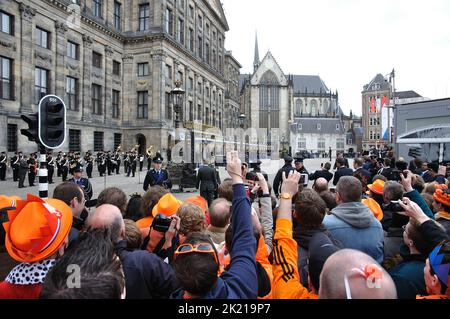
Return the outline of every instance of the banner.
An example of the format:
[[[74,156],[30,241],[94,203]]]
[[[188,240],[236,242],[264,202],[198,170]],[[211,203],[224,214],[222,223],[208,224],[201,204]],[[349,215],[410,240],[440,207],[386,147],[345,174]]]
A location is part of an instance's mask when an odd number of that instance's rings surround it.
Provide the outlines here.
[[[389,141],[390,137],[390,131],[389,126],[390,128],[389,118],[389,114],[390,110],[388,107],[388,103],[384,103],[382,106],[381,111],[381,125],[382,139],[386,141]],[[386,100],[382,101],[385,102],[385,101]]]

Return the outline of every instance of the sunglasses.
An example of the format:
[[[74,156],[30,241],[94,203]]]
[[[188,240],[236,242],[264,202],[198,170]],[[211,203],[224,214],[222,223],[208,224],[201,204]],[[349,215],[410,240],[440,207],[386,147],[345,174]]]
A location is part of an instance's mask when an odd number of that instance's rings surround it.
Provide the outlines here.
[[[192,253],[201,253],[212,254],[214,257],[217,264],[219,264],[218,258],[213,246],[209,243],[200,243],[196,245],[188,244],[183,244],[179,246],[175,252],[174,257],[174,261],[178,255],[180,255]]]

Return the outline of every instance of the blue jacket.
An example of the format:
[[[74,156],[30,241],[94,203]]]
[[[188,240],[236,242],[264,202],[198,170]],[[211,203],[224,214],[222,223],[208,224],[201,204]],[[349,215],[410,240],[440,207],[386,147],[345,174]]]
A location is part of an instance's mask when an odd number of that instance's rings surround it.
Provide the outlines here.
[[[429,218],[433,219],[435,218],[433,213],[429,207],[426,203],[422,196],[421,196],[417,190],[414,190],[405,194],[405,197],[407,197],[412,201],[416,203]]]
[[[425,295],[427,294],[424,276],[424,270],[426,257],[419,254],[414,255],[402,255],[403,261],[398,265],[390,269],[389,272],[396,286],[398,299],[416,299],[416,295]]]
[[[126,284],[126,299],[147,299],[168,298],[173,291],[179,288],[179,283],[171,266],[163,262],[161,258],[154,254],[144,250],[128,250],[126,241],[120,241],[116,246],[116,251],[122,263]]]
[[[342,243],[343,248],[355,249],[365,253],[374,258],[377,262],[381,264],[383,260],[384,246],[384,232],[381,224],[374,216],[368,207],[360,202],[342,203],[332,210],[330,215],[325,216],[323,223],[326,228],[330,231],[334,238]]]
[[[238,184],[233,186],[233,206],[232,218],[233,236],[232,245],[230,253],[231,257],[231,262],[226,271],[222,273],[213,289],[202,298],[206,299],[256,299],[258,294],[258,281],[256,269],[256,254],[257,244],[253,232],[250,202],[246,195],[244,184]],[[181,289],[172,294],[172,298],[182,299],[185,292]]]

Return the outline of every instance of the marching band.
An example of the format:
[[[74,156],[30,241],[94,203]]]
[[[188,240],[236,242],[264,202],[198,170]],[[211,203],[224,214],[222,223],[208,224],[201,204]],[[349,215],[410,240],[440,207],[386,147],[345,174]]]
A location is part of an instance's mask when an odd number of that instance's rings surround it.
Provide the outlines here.
[[[135,147],[128,151],[123,152],[121,145],[115,151],[100,151],[95,155],[90,149],[83,155],[79,152],[70,151],[69,153],[60,152],[53,154],[52,150],[47,152],[48,184],[54,183],[54,174],[64,182],[69,180],[68,174],[72,175],[81,167],[86,173],[88,180],[93,177],[94,162],[95,163],[100,177],[107,175],[120,174],[120,168],[123,163],[125,177],[134,177],[138,168],[141,172],[144,165],[144,160],[147,159],[149,169],[153,158],[153,146],[148,148],[145,155],[137,153],[140,146],[136,145]],[[5,151],[0,153],[0,181],[5,181],[8,168],[11,168],[13,181],[19,183],[19,188],[25,187],[24,182],[28,173],[28,182],[29,186],[34,186],[39,167],[38,153],[33,153],[27,156],[20,151],[15,153],[9,159]]]

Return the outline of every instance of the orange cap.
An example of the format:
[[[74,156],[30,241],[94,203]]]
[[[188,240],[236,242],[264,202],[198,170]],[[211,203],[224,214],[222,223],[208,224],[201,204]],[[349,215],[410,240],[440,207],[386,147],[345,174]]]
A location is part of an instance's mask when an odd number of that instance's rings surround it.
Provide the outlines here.
[[[22,262],[30,263],[46,259],[55,253],[64,243],[68,235],[72,225],[72,212],[69,206],[60,200],[54,199],[43,200],[35,196],[28,194],[27,200],[18,200],[16,209],[8,212],[9,221],[2,224],[6,230],[5,246],[10,256],[17,261]]]
[[[448,187],[444,184],[442,185],[435,185],[436,190],[433,196],[433,199],[438,202],[444,205],[445,206],[450,207],[450,194],[448,190]]]
[[[184,203],[183,202],[178,200],[171,193],[167,193],[169,194],[164,195],[159,201],[157,205],[155,205],[152,211],[153,218],[154,216],[155,218],[158,214],[162,214],[168,217],[169,217],[175,214],[180,206]]]
[[[186,203],[190,203],[195,205],[201,208],[204,214],[205,213],[206,213],[208,209],[208,205],[207,201],[201,196],[199,195],[197,196],[188,198],[187,200],[186,198]]]
[[[376,219],[380,221],[382,220],[384,215],[383,214],[382,208],[380,206],[373,198],[369,198],[367,199],[363,199],[362,202],[364,204],[370,209],[376,218]]]
[[[383,195],[383,193],[385,182],[379,179],[377,179],[373,184],[369,184],[367,187],[369,188],[369,190],[376,194],[381,195]]]

